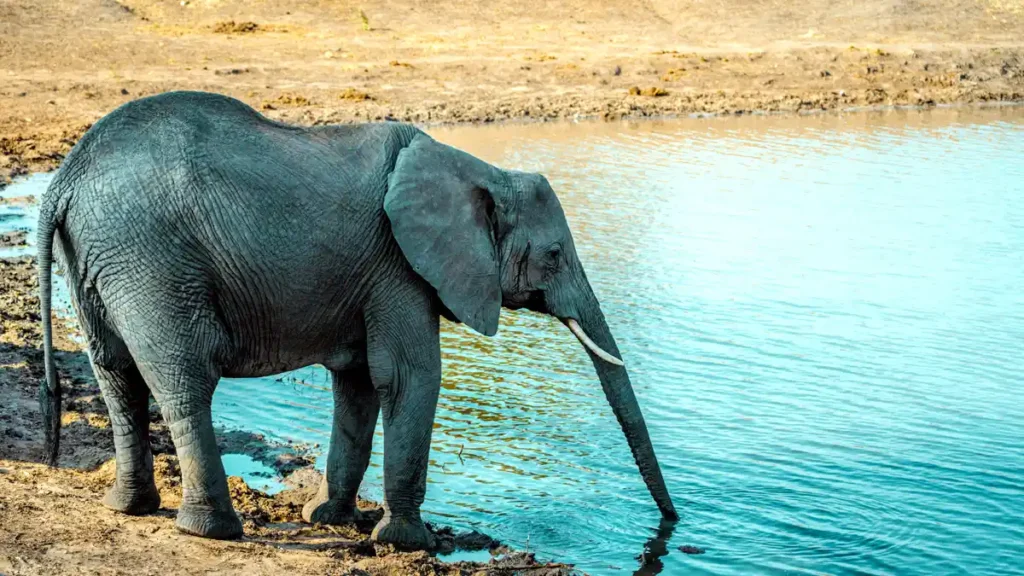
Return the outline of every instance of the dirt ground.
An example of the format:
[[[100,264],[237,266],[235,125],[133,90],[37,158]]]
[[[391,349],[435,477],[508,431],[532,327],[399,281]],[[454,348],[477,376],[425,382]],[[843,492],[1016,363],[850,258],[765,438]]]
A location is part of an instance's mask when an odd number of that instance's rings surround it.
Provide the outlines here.
[[[105,407],[91,374],[87,358],[64,320],[57,322],[55,339],[64,395],[63,428],[59,469],[42,466],[42,424],[36,396],[43,373],[35,262],[25,259],[0,259],[0,553],[0,574],[273,574],[422,575],[530,573],[551,576],[570,573],[568,566],[537,563],[531,554],[511,551],[480,533],[456,534],[444,527],[432,527],[442,549],[492,549],[493,563],[445,563],[424,552],[407,553],[370,542],[367,537],[383,511],[374,502],[362,501],[359,506],[369,514],[366,525],[341,527],[309,526],[302,522],[301,509],[319,486],[320,478],[302,446],[275,446],[244,432],[220,432],[218,439],[223,452],[245,453],[285,474],[286,490],[271,497],[247,486],[241,478],[229,477],[233,504],[243,519],[246,537],[238,542],[213,541],[184,535],[174,528],[174,513],[181,499],[180,472],[169,435],[155,407],[151,412],[156,477],[163,508],[153,516],[128,517],[103,508],[99,500],[114,480],[113,442]]]
[[[304,124],[391,119],[427,123],[594,117],[606,118],[702,113],[737,114],[764,111],[817,111],[860,107],[1024,100],[1024,0],[588,0],[493,2],[467,0],[454,2],[297,0],[266,1],[216,0],[4,0],[0,5],[0,182],[27,171],[51,170],[90,124],[125,101],[173,89],[213,90],[242,99],[274,118]]]

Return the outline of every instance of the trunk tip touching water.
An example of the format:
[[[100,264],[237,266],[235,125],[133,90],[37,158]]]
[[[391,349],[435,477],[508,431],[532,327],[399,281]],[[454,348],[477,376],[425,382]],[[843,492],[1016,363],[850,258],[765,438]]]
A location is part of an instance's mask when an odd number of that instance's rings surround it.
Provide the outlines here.
[[[666,485],[641,411],[626,370],[621,360],[618,348],[603,316],[599,310],[582,318],[582,326],[575,320],[567,318],[566,323],[589,352],[606,397],[626,438],[640,473],[663,518],[670,521],[678,520],[678,515]]]

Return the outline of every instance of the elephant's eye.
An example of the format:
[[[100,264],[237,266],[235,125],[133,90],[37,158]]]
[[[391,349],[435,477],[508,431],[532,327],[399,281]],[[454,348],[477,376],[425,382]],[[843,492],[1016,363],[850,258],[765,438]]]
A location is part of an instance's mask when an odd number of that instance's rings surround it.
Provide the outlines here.
[[[547,250],[548,266],[553,269],[556,269],[560,266],[562,253],[561,246],[557,244],[555,244]]]

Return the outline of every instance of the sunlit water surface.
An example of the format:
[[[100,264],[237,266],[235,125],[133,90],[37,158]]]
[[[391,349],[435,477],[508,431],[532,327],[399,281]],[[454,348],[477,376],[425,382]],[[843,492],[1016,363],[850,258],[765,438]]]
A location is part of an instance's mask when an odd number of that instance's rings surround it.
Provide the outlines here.
[[[532,125],[431,130],[433,135],[504,167],[543,172],[561,197],[585,266],[628,364],[666,480],[683,518],[673,529],[662,526],[584,351],[558,322],[538,314],[504,312],[499,335],[489,339],[448,323],[443,331],[444,383],[435,427],[425,512],[430,519],[475,529],[595,574],[631,574],[646,549],[646,573],[686,574],[1021,574],[1024,557],[1024,109],[997,110],[908,112],[791,118],[712,119],[629,124]],[[329,377],[316,366],[272,379],[224,380],[216,393],[214,415],[219,424],[327,446],[331,421]],[[381,497],[382,438],[380,429],[363,492],[369,499]],[[3,208],[0,227],[32,226],[32,210]],[[4,191],[6,197],[36,192],[50,177],[37,175]],[[252,462],[232,455],[228,471],[249,472]],[[680,545],[705,547],[704,555],[684,555]]]

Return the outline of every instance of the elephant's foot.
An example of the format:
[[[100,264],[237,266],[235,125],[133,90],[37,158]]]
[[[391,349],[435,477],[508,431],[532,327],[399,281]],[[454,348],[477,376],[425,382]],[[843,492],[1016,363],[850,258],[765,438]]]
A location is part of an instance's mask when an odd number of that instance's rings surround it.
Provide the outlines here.
[[[345,502],[338,500],[334,500],[318,495],[304,505],[302,512],[302,516],[305,521],[312,524],[342,525],[347,524],[360,524],[364,519],[364,515],[359,511],[354,502]]]
[[[236,539],[242,536],[243,532],[242,522],[233,510],[218,510],[204,506],[183,504],[179,510],[176,521],[176,527],[181,531],[188,534],[208,538],[222,540]]]
[[[132,515],[144,515],[152,513],[160,508],[161,500],[159,492],[151,478],[148,483],[144,483],[145,488],[129,489],[125,488],[121,483],[116,482],[108,491],[102,501],[105,506],[123,514]]]
[[[392,544],[398,548],[407,550],[430,549],[434,546],[434,539],[422,521],[419,517],[413,518],[385,515],[372,532],[371,539],[377,542]]]

